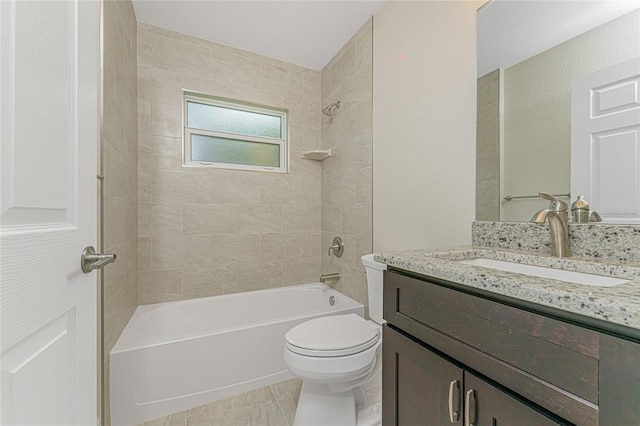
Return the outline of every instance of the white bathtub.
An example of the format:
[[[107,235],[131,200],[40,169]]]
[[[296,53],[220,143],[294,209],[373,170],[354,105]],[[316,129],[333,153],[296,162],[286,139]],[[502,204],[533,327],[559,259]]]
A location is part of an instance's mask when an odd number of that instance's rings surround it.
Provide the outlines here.
[[[292,327],[304,321],[321,316],[354,313],[364,316],[364,306],[319,282],[273,289],[142,306],[138,307],[110,353],[110,392],[111,420],[113,425],[132,425],[292,378],[283,361],[284,334]],[[331,305],[331,296],[335,302]]]

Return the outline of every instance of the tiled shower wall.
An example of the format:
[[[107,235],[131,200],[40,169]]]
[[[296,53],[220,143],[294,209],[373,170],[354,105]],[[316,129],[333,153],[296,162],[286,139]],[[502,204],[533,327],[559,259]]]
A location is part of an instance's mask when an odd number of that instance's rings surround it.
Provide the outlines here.
[[[319,280],[320,273],[321,209],[321,163],[300,158],[303,151],[320,148],[320,72],[145,24],[138,23],[138,168],[139,304],[146,304],[254,290]],[[289,109],[291,167],[290,174],[182,167],[182,89],[281,108]]]
[[[136,87],[137,83],[136,48],[136,19],[131,1],[107,0],[104,4],[103,91],[103,108],[101,153],[103,166],[103,219],[102,252],[117,254],[117,261],[104,268],[102,301],[103,324],[102,345],[104,373],[103,398],[104,425],[109,425],[109,395],[108,391],[109,353],[137,306],[137,141]]]
[[[370,19],[327,65],[322,71],[322,107],[340,101],[342,106],[329,117],[322,115],[322,149],[332,149],[332,156],[323,161],[322,176],[322,273],[340,272],[341,278],[334,288],[367,306],[367,293],[366,280],[360,257],[372,252],[372,19]],[[327,250],[336,235],[344,239],[345,251],[342,258],[328,257]]]
[[[500,98],[502,70],[498,69],[477,79],[477,117],[476,164],[476,221],[500,221],[500,159],[501,155],[500,142],[501,129],[500,120]]]

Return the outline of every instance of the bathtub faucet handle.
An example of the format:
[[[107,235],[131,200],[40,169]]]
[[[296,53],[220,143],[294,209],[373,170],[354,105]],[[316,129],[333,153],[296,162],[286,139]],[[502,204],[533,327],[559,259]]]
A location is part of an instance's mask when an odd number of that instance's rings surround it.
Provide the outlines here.
[[[343,255],[344,249],[344,244],[342,240],[339,236],[338,236],[333,239],[332,244],[329,248],[328,252],[328,256],[330,257],[332,252],[338,258],[339,258]]]

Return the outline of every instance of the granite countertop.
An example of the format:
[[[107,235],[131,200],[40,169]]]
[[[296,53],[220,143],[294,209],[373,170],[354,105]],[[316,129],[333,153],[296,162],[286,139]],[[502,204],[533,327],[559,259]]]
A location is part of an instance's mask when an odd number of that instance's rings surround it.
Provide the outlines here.
[[[374,259],[391,267],[445,280],[519,300],[599,320],[632,328],[636,336],[640,330],[640,265],[636,262],[616,262],[574,257],[560,259],[555,257],[508,250],[480,247],[468,246],[454,248],[413,250],[397,252],[386,252],[375,254]],[[579,284],[503,271],[455,262],[455,260],[471,259],[480,257],[493,259],[615,277],[631,281],[611,287],[599,287]]]

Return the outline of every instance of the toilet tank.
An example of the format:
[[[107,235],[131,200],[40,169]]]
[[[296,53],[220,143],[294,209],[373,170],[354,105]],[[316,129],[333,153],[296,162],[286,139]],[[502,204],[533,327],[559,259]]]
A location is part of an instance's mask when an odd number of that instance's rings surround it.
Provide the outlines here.
[[[379,324],[383,324],[383,271],[387,270],[387,265],[382,263],[376,262],[372,253],[361,257],[361,260],[365,268],[368,290],[369,318]]]

